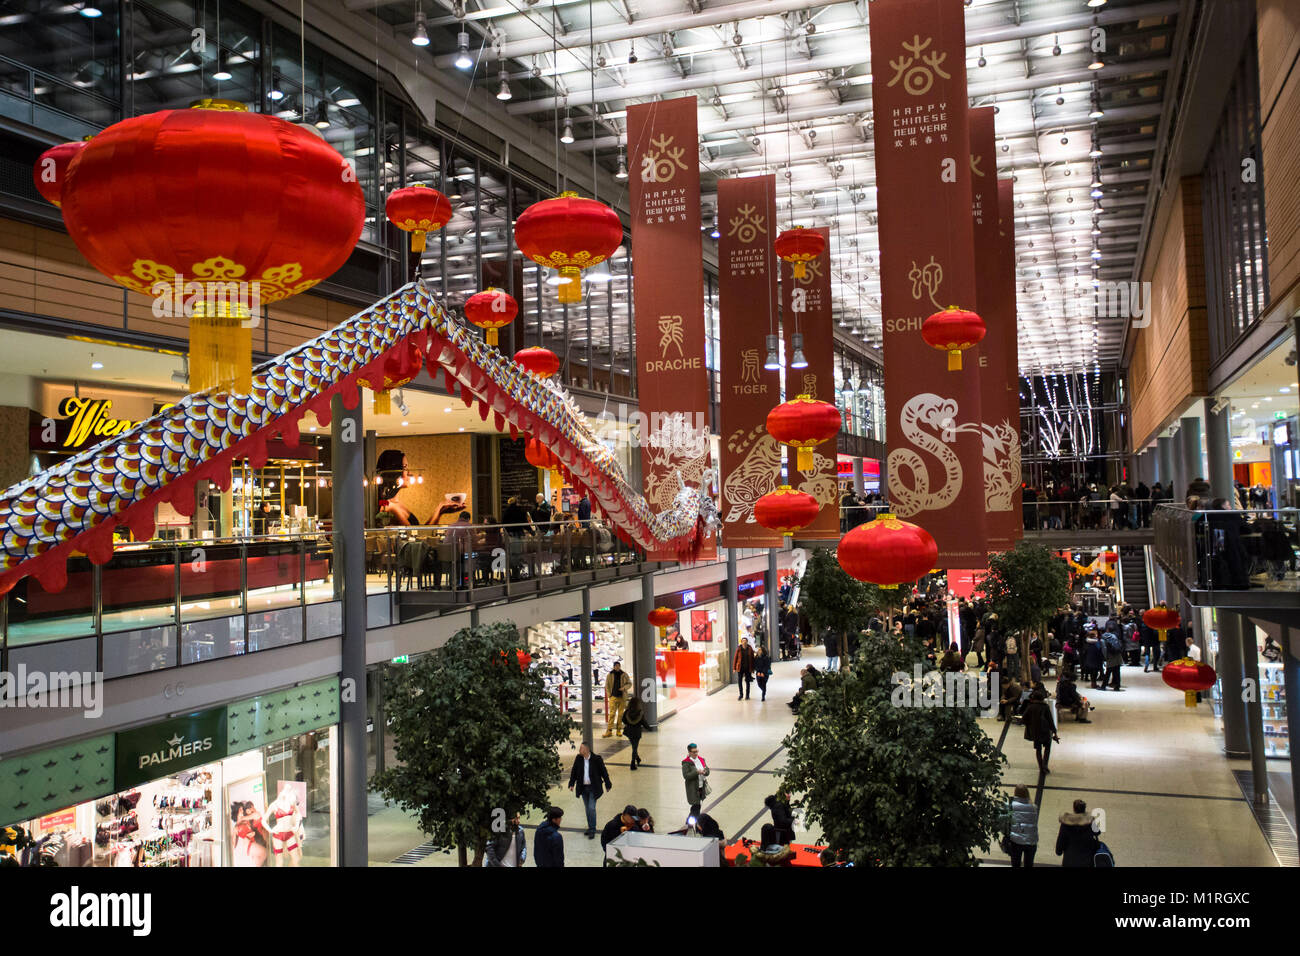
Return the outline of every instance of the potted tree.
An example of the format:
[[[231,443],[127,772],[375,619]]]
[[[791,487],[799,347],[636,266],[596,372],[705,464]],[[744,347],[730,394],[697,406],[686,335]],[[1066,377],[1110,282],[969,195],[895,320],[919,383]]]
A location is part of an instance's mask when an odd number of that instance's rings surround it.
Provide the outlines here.
[[[1014,549],[990,556],[988,572],[979,584],[979,590],[987,600],[1005,632],[1019,636],[1022,679],[1028,680],[1030,674],[1028,644],[1033,635],[1041,637],[1046,645],[1047,623],[1062,606],[1069,603],[1070,594],[1068,565],[1045,547],[1027,544],[1021,541]]]

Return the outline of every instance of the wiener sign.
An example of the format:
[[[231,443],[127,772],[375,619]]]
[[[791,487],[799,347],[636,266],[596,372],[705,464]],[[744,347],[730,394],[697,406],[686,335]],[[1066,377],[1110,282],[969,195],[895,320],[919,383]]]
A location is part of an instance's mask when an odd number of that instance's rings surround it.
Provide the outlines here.
[[[113,400],[68,396],[59,403],[57,411],[60,418],[48,418],[32,430],[31,445],[33,449],[71,452],[95,445],[106,439],[120,435],[136,426],[139,422],[113,417]],[[159,411],[172,406],[172,402],[158,406]]]

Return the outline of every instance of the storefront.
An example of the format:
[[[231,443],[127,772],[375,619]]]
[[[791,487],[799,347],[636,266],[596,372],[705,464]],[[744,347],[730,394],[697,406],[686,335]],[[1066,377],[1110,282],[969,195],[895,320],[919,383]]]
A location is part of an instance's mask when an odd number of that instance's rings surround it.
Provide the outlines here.
[[[527,628],[524,633],[527,648],[535,664],[549,665],[551,672],[543,675],[559,706],[568,714],[580,714],[582,706],[581,627],[578,621],[546,622]],[[593,711],[598,722],[603,722],[605,713],[605,681],[616,662],[630,675],[633,671],[633,626],[630,622],[612,621],[593,621],[591,625],[591,659],[593,674]]]
[[[331,866],[337,864],[336,813],[338,678],[330,678],[151,724],[0,761],[0,821],[0,861],[79,867]]]
[[[1282,660],[1269,661],[1265,654],[1269,634],[1262,628],[1245,619],[1243,636],[1247,642],[1253,642],[1258,661],[1259,677],[1259,698],[1261,706],[1265,755],[1270,758],[1290,758],[1290,748],[1284,673]],[[1205,662],[1219,671],[1219,646],[1216,610],[1208,606],[1195,609],[1199,617],[1200,632],[1205,635]],[[1224,731],[1223,711],[1224,694],[1223,681],[1219,677],[1209,694],[1217,731]],[[1230,692],[1235,696],[1240,696],[1236,689]]]

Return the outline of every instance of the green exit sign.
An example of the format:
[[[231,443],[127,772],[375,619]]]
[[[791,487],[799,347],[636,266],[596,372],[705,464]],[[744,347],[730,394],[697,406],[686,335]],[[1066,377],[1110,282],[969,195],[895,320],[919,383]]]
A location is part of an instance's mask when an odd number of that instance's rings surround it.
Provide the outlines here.
[[[1286,411],[1279,410],[1274,412],[1274,419],[1282,419],[1286,418]]]
[[[405,664],[409,663],[409,655],[402,655],[392,658],[390,663],[397,664]]]

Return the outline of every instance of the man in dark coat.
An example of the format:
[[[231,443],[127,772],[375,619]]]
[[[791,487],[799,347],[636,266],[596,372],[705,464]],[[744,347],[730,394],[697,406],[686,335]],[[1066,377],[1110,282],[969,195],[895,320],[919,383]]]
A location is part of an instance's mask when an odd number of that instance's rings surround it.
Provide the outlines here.
[[[1042,774],[1050,773],[1048,766],[1053,741],[1059,741],[1051,708],[1046,704],[1046,693],[1039,688],[1031,694],[1029,702],[1025,705],[1022,716],[1024,728],[1024,739],[1033,742],[1039,769]]]
[[[550,807],[546,814],[546,820],[539,826],[535,836],[534,849],[534,859],[537,867],[564,867],[564,854],[563,839],[560,828],[564,811],[557,807]]]
[[[1088,814],[1085,800],[1075,800],[1073,804],[1073,812],[1062,813],[1059,819],[1060,828],[1056,845],[1056,854],[1063,857],[1061,866],[1066,867],[1092,867],[1094,863],[1094,856],[1098,847],[1098,840],[1092,828],[1092,817]]]
[[[755,659],[753,649],[750,645],[747,638],[741,638],[733,659],[733,671],[736,675],[740,700],[748,699],[753,680]]]
[[[602,831],[600,839],[602,850],[606,848],[609,843],[616,839],[625,831],[638,829],[637,808],[632,805],[627,805],[621,813],[606,824]]]
[[[603,792],[613,788],[602,758],[592,752],[590,742],[584,741],[581,746],[572,766],[568,786],[583,802],[586,812],[588,828],[585,835],[590,839],[595,839],[597,829],[596,816],[596,803]]]

